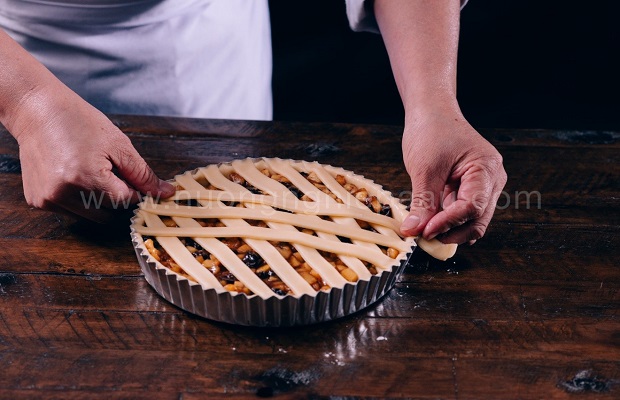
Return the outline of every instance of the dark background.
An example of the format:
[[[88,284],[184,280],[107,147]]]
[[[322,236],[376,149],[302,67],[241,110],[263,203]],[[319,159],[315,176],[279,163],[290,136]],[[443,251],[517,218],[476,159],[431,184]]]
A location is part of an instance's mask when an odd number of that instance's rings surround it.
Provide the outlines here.
[[[620,6],[618,1],[471,0],[462,12],[458,78],[459,101],[465,115],[476,128],[556,128],[579,129],[620,129],[620,56]],[[379,35],[353,32],[349,29],[343,0],[314,0],[310,1],[270,0],[274,55],[274,120],[285,120],[402,124],[404,112],[391,73],[386,51]]]

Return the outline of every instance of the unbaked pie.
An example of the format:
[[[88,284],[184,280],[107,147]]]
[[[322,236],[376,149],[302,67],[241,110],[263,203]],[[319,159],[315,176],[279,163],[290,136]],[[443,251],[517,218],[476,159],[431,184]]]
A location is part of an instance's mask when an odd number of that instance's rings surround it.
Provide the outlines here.
[[[408,212],[399,201],[372,181],[345,170],[312,162],[262,158],[238,160],[197,169],[175,177],[176,195],[162,201],[147,196],[140,205],[131,225],[137,254],[147,278],[160,294],[183,308],[207,317],[228,322],[257,325],[292,325],[305,322],[317,322],[348,314],[374,302],[389,290],[415,244],[413,237],[400,237],[398,228]],[[292,298],[287,305],[306,315],[304,322],[291,315],[284,323],[280,316],[264,315],[253,321],[251,307],[258,308],[258,314],[283,312],[266,304]],[[454,254],[456,245],[444,245],[437,241],[418,241],[433,256],[444,259]],[[241,320],[221,308],[228,301],[243,301],[246,305]],[[198,299],[183,298],[185,291],[205,294],[198,307],[193,303]],[[319,296],[326,309],[311,301]],[[218,301],[209,305],[208,293]],[[223,296],[248,299],[223,300]],[[182,281],[186,289],[176,286]],[[306,303],[295,305],[301,298]]]

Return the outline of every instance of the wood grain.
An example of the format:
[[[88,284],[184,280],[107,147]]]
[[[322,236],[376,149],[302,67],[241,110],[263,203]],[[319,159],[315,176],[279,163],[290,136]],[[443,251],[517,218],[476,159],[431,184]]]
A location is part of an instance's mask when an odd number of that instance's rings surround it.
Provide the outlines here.
[[[276,397],[283,398],[532,399],[611,399],[620,397],[620,270],[617,265],[620,230],[620,133],[596,131],[482,130],[483,135],[501,151],[509,177],[502,209],[498,209],[486,236],[473,247],[460,247],[456,258],[440,263],[417,250],[395,288],[379,304],[354,315],[330,323],[286,329],[244,328],[217,323],[193,316],[163,300],[144,280],[129,239],[128,214],[119,215],[119,223],[105,227],[29,208],[23,199],[17,143],[5,132],[0,130],[0,302],[0,398],[80,399],[85,398],[179,399]],[[125,132],[156,172],[164,178],[204,165],[244,157],[272,156],[318,161],[351,169],[379,182],[406,201],[409,183],[400,154],[400,126],[225,121],[133,116],[112,116],[113,121]]]

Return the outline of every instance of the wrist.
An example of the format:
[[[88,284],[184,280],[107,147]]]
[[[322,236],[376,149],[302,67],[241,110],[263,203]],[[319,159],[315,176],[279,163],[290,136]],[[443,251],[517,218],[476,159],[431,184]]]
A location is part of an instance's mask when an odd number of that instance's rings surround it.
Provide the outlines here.
[[[435,94],[426,96],[422,95],[417,96],[418,100],[404,103],[405,111],[405,125],[414,125],[430,119],[442,118],[450,118],[458,120],[464,120],[460,107],[455,96],[449,95],[439,95]]]
[[[49,102],[63,93],[62,86],[53,74],[4,32],[0,29],[0,121],[13,136],[17,138],[28,130],[28,126],[45,114],[50,109]]]
[[[50,108],[48,104],[50,100],[50,91],[39,85],[33,85],[22,90],[16,90],[11,101],[6,104],[2,111],[2,123],[10,133],[14,136],[18,143],[26,137],[31,130],[33,124],[45,119],[46,110]]]

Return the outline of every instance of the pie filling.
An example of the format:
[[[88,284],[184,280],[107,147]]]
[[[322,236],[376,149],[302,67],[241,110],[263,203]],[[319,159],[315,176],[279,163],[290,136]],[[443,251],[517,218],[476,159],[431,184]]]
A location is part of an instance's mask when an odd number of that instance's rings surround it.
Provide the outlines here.
[[[398,229],[406,214],[404,207],[388,193],[372,182],[342,170],[306,162],[294,162],[277,159],[263,159],[256,161],[245,159],[226,164],[209,166],[176,177],[177,194],[171,198],[157,203],[150,197],[140,204],[139,218],[134,225],[136,232],[142,235],[146,249],[155,260],[172,271],[207,288],[264,297],[311,294],[367,279],[397,264],[412,250],[413,238],[400,238]]]

